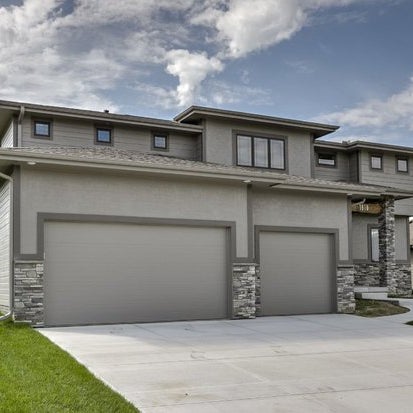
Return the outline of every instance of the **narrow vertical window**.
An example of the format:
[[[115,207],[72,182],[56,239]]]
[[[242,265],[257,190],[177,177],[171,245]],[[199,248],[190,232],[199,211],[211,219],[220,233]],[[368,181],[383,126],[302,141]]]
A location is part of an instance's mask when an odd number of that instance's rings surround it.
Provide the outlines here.
[[[271,139],[270,142],[270,149],[271,163],[270,167],[276,169],[285,169],[284,152],[284,142],[283,140],[279,140]]]
[[[248,136],[238,135],[237,138],[237,164],[241,166],[252,166],[252,149],[251,144],[252,138]]]
[[[379,260],[379,229],[377,228],[371,228],[370,231],[370,244],[371,252],[370,250],[371,261],[376,262],[380,261]]]
[[[268,168],[268,139],[262,138],[254,138],[254,166]]]

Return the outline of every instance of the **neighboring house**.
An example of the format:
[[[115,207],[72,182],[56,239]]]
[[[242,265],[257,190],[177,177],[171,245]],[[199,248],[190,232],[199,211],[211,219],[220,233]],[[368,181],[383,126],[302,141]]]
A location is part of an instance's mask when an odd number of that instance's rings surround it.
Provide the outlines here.
[[[0,194],[0,310],[8,311],[10,294],[13,299],[15,318],[40,326],[226,318],[249,318],[270,315],[345,312],[354,312],[354,290],[362,286],[385,287],[392,293],[411,292],[408,219],[413,213],[413,149],[360,142],[337,144],[318,139],[337,130],[337,126],[192,106],[171,121],[5,101],[0,101],[0,171],[2,175]]]

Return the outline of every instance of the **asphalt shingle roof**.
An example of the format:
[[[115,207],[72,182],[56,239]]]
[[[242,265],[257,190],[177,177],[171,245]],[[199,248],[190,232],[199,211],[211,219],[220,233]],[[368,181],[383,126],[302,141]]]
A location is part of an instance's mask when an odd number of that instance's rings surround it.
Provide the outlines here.
[[[150,167],[164,169],[173,169],[186,171],[219,173],[231,175],[245,176],[247,179],[262,178],[273,179],[285,185],[319,187],[351,191],[384,192],[387,187],[351,183],[345,182],[324,180],[286,174],[268,170],[196,161],[183,159],[157,154],[118,149],[110,147],[60,147],[47,146],[43,147],[0,148],[0,154],[21,154],[38,156],[66,160],[90,161],[92,162],[101,161],[106,163],[121,164],[127,164],[138,167]],[[401,190],[401,192],[410,192]]]

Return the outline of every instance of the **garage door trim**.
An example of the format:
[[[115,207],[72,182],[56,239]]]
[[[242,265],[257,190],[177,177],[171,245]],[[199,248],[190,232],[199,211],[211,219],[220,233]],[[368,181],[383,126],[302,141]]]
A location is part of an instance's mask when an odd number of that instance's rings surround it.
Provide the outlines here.
[[[227,228],[227,238],[225,255],[227,262],[226,278],[227,282],[227,314],[229,318],[233,318],[233,311],[232,300],[233,296],[232,279],[232,263],[236,261],[236,222],[232,221],[184,219],[176,218],[142,217],[108,215],[86,214],[51,213],[37,212],[37,252],[34,254],[25,254],[21,258],[42,261],[45,259],[45,224],[47,221],[64,222],[78,222],[82,223],[86,222],[97,223],[117,223],[128,224],[170,226],[204,227]]]
[[[335,269],[337,268],[339,252],[339,230],[335,228],[326,228],[304,227],[278,226],[272,226],[256,225],[254,228],[254,241],[255,257],[258,264],[260,264],[260,232],[289,233],[310,233],[331,235],[333,240],[332,255],[332,281],[331,285],[332,303],[333,308],[337,311],[338,307],[337,298],[337,278]]]

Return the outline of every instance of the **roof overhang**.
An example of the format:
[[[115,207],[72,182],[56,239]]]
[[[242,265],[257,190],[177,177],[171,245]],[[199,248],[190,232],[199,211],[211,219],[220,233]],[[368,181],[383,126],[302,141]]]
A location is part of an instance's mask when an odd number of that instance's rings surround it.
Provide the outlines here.
[[[5,101],[0,100],[0,131],[4,129],[9,121],[11,116],[19,114],[22,106],[26,114],[34,114],[47,117],[58,116],[68,118],[90,120],[96,122],[108,122],[112,124],[116,124],[136,126],[159,130],[177,131],[187,133],[194,133],[198,134],[202,132],[203,128],[201,126],[188,124],[181,124],[177,122],[165,120],[128,115],[114,114],[110,113],[86,110],[61,107],[40,105],[28,103]]]
[[[413,155],[413,147],[408,147],[378,143],[364,141],[342,142],[316,141],[314,145],[315,147],[328,149],[345,151],[350,152],[361,149],[365,149],[374,151],[378,152],[382,151],[385,152],[402,153],[410,155]]]
[[[213,117],[211,118],[229,119],[273,126],[299,129],[307,131],[312,134],[317,138],[333,132],[340,128],[339,126],[289,119],[234,111],[217,109],[198,106],[192,106],[187,109],[176,116],[174,120],[181,123],[195,123],[204,118]]]

